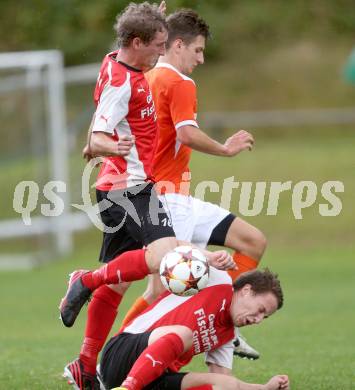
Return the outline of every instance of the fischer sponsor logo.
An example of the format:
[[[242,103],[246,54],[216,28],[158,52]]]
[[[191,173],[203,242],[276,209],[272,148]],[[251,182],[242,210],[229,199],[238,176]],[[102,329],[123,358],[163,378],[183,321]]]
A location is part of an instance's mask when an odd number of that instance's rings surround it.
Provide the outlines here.
[[[150,92],[146,100],[148,105],[149,106],[147,106],[141,110],[141,119],[144,119],[149,117],[152,115],[154,115],[154,120],[156,120],[156,115],[154,103],[152,100],[152,96]]]
[[[216,334],[216,330],[214,325],[215,319],[215,314],[206,315],[204,310],[202,308],[195,311],[196,318],[198,329],[193,332],[193,345],[195,354],[201,353],[201,350],[205,352],[209,351],[218,344],[218,338]]]

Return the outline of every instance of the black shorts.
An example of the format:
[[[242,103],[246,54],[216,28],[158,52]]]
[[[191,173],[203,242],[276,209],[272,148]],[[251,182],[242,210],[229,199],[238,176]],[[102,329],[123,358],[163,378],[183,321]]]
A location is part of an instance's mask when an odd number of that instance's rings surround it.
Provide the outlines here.
[[[100,205],[100,213],[101,219],[104,225],[103,241],[99,258],[101,262],[108,262],[125,251],[139,249],[160,238],[175,236],[170,220],[156,194],[152,183],[148,183],[123,190],[107,191],[96,190],[97,200]],[[108,209],[105,205],[109,205]]]
[[[230,213],[217,225],[214,228],[209,239],[208,244],[209,245],[211,245],[224,246],[228,231],[231,225],[235,219],[236,217],[234,214]]]
[[[146,332],[138,334],[122,333],[110,339],[104,348],[101,356],[100,369],[101,377],[106,388],[109,389],[120,386],[127,376],[134,363],[148,345],[148,340],[151,332]],[[177,373],[168,371],[156,380],[144,388],[144,390],[180,390],[183,377],[188,373]]]

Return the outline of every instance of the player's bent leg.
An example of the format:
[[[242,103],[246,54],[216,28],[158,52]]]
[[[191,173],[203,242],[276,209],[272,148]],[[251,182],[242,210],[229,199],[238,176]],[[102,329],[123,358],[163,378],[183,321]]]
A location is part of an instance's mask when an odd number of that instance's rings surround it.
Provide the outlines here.
[[[174,237],[165,237],[156,240],[149,244],[147,247],[145,255],[147,265],[150,269],[150,273],[156,273],[159,271],[159,267],[162,259],[166,253],[178,246],[178,240]]]
[[[121,386],[128,389],[135,389],[139,390],[144,388],[162,375],[169,366],[185,352],[191,348],[193,338],[191,330],[185,326],[176,325],[172,326],[168,326],[155,329],[150,335],[148,341],[148,346],[142,352],[133,365]]]
[[[183,352],[185,352],[191,348],[193,340],[193,335],[191,329],[185,326],[181,325],[171,325],[169,326],[163,326],[153,330],[150,336],[148,341],[148,345],[151,345],[162,337],[168,334],[176,334],[180,338],[183,343],[184,348]]]
[[[266,248],[267,243],[265,235],[257,228],[238,217],[236,217],[230,226],[227,233],[225,240],[225,246],[235,250],[244,254],[259,262]]]
[[[225,239],[225,246],[235,250],[233,257],[238,269],[232,270],[228,272],[234,282],[239,275],[245,272],[253,270],[257,267],[266,247],[266,240],[264,235],[258,229],[239,218],[234,218],[227,232]]]
[[[142,279],[151,272],[146,261],[145,250],[141,249],[129,251],[122,254],[103,266],[93,271],[86,271],[82,270],[73,272],[70,278],[67,291],[59,306],[60,312],[60,316],[64,325],[70,327],[73,325],[82,307],[88,300],[92,292],[104,285],[119,284],[125,282],[129,282]]]
[[[73,325],[83,305],[89,298],[92,292],[103,285],[116,284],[124,282],[129,282],[142,279],[149,274],[158,272],[161,260],[168,251],[174,249],[178,244],[175,237],[165,237],[156,240],[149,244],[146,250],[140,249],[125,252],[95,271],[75,271],[71,276],[66,294],[60,304],[60,314],[63,324],[69,328]]]

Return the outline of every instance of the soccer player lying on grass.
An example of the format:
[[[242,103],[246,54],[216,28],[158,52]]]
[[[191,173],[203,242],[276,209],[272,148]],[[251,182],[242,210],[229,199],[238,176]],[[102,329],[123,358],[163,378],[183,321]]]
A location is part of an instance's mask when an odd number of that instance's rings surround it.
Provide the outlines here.
[[[165,55],[161,56],[156,66],[146,74],[156,108],[159,138],[153,164],[153,173],[157,183],[156,188],[160,200],[169,214],[177,239],[189,242],[203,248],[209,245],[225,246],[235,251],[234,258],[238,268],[230,274],[234,280],[243,272],[256,268],[265,250],[266,240],[262,232],[239,217],[216,205],[193,197],[189,190],[191,179],[189,167],[191,152],[195,150],[210,155],[226,157],[233,157],[244,151],[253,149],[254,140],[251,134],[243,130],[237,132],[222,144],[211,138],[200,129],[197,120],[197,92],[195,83],[189,76],[196,67],[204,63],[204,53],[205,45],[210,33],[208,25],[195,11],[184,9],[175,12],[167,17],[168,38]],[[124,320],[125,324],[151,303],[163,291],[159,278],[150,277],[148,287],[142,297],[138,299]],[[235,353],[250,358],[258,358],[260,354],[240,337],[236,342]]]
[[[243,273],[232,286],[231,279],[226,272],[211,268],[209,285],[197,294],[190,297],[182,297],[166,292],[158,300],[107,343],[103,350],[100,367],[100,375],[106,389],[117,388],[131,390],[157,390],[161,389],[178,390],[250,390],[254,389],[265,390],[289,389],[289,381],[287,375],[276,375],[265,384],[248,384],[232,376],[234,326],[240,327],[260,323],[283,306],[283,293],[277,276],[268,270],[256,270]],[[189,363],[193,356],[205,352],[205,360],[210,373],[179,373],[180,368]]]

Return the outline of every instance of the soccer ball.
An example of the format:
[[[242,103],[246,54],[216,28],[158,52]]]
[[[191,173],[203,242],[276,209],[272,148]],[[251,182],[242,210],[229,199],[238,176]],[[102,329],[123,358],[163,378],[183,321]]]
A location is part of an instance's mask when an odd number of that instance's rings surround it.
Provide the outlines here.
[[[164,256],[160,265],[160,276],[162,283],[166,289],[175,294],[181,296],[190,296],[195,294],[207,286],[209,278],[209,266],[206,257],[197,249],[187,246],[180,246],[169,252]]]

